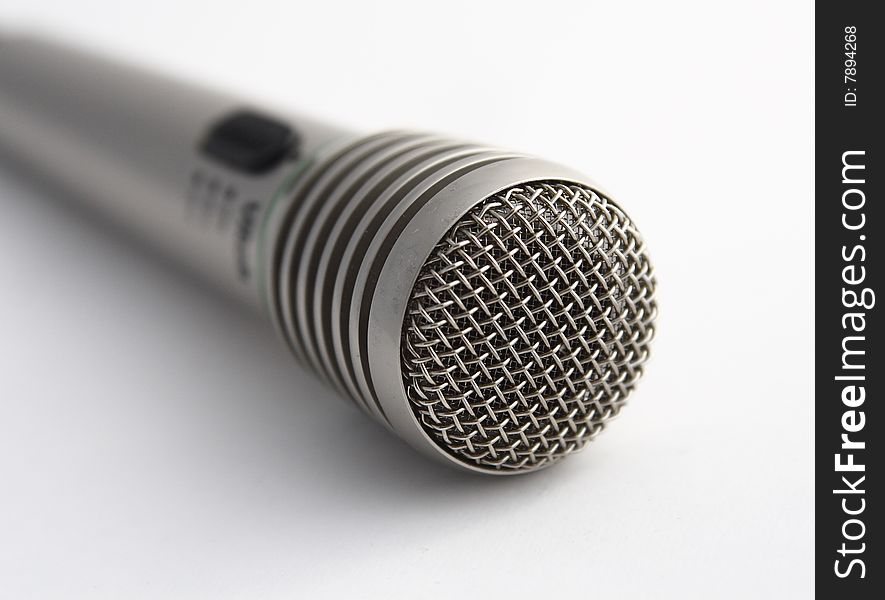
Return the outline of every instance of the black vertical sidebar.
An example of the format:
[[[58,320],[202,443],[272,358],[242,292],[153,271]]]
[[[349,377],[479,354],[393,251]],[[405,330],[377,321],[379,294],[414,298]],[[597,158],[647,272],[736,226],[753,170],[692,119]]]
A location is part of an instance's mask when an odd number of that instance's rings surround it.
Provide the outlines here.
[[[874,598],[873,589],[882,589],[885,567],[882,562],[882,493],[883,476],[877,459],[883,452],[882,404],[885,377],[883,309],[885,304],[885,291],[882,287],[883,258],[881,237],[885,234],[883,209],[883,127],[885,106],[879,81],[885,74],[881,53],[885,24],[876,15],[877,3],[829,1],[817,1],[815,33],[815,236],[815,373],[816,442],[815,553],[816,593],[823,598]]]

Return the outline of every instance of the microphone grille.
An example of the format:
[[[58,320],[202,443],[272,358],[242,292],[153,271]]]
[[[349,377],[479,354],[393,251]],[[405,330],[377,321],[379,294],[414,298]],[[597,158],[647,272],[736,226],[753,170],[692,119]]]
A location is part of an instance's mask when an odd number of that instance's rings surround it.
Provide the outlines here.
[[[642,372],[653,334],[657,310],[654,298],[655,278],[641,237],[626,214],[609,198],[585,185],[561,181],[540,181],[514,186],[483,200],[462,217],[435,247],[420,272],[407,305],[401,344],[403,379],[410,406],[422,428],[434,442],[458,460],[482,469],[509,472],[530,470],[545,466],[583,447],[600,432],[607,421],[617,415]]]

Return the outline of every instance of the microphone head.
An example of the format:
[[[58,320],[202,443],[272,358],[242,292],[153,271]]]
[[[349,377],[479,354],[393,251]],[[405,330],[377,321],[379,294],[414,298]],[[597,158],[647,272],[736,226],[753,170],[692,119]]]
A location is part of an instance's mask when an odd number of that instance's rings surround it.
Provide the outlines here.
[[[419,274],[407,306],[402,339],[403,383],[413,412],[425,431],[440,447],[459,460],[478,467],[512,472],[542,467],[584,447],[621,408],[641,374],[652,335],[655,313],[653,272],[643,243],[629,217],[613,202],[587,185],[551,180],[518,184],[484,199],[459,220],[436,245]]]
[[[586,446],[622,408],[648,357],[656,317],[655,280],[645,245],[633,222],[613,200],[578,173],[544,161],[463,143],[410,134],[381,134],[345,144],[306,169],[271,216],[277,236],[269,236],[271,313],[292,350],[365,411],[424,453],[467,470],[498,474],[524,473],[545,467]]]

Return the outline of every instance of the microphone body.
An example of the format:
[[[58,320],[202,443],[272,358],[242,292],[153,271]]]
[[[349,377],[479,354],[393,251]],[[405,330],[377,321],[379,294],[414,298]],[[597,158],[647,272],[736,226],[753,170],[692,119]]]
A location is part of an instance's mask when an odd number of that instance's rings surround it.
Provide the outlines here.
[[[372,417],[428,455],[473,472],[516,474],[546,466],[583,447],[618,412],[641,374],[655,326],[654,276],[643,243],[632,222],[604,192],[577,172],[533,157],[436,136],[398,131],[363,136],[300,116],[268,111],[243,101],[41,41],[0,37],[0,148],[71,191],[98,212],[196,270],[267,317],[295,355]]]
[[[207,137],[221,120],[248,108],[242,101],[36,39],[16,38],[0,41],[0,141],[10,152],[74,192],[81,201],[185,263],[256,308],[262,307],[256,276],[256,219],[291,171],[293,162],[310,160],[325,146],[354,135],[304,118],[288,116],[278,122],[298,130],[298,156],[281,156],[277,166],[264,166],[260,172],[221,161],[202,149]],[[249,140],[243,140],[243,152],[249,152]],[[253,150],[260,151],[258,139]]]

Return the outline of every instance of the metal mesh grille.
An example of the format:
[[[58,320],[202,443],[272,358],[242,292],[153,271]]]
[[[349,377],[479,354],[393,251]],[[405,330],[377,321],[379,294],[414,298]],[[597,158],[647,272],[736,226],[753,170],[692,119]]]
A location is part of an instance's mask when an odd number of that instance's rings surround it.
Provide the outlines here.
[[[463,217],[434,249],[420,273],[409,302],[403,329],[403,378],[412,409],[427,432],[443,449],[466,463],[494,470],[525,470],[540,467],[584,447],[621,408],[640,375],[653,333],[655,281],[642,239],[627,216],[613,202],[583,185],[551,181],[516,186],[484,200]]]

